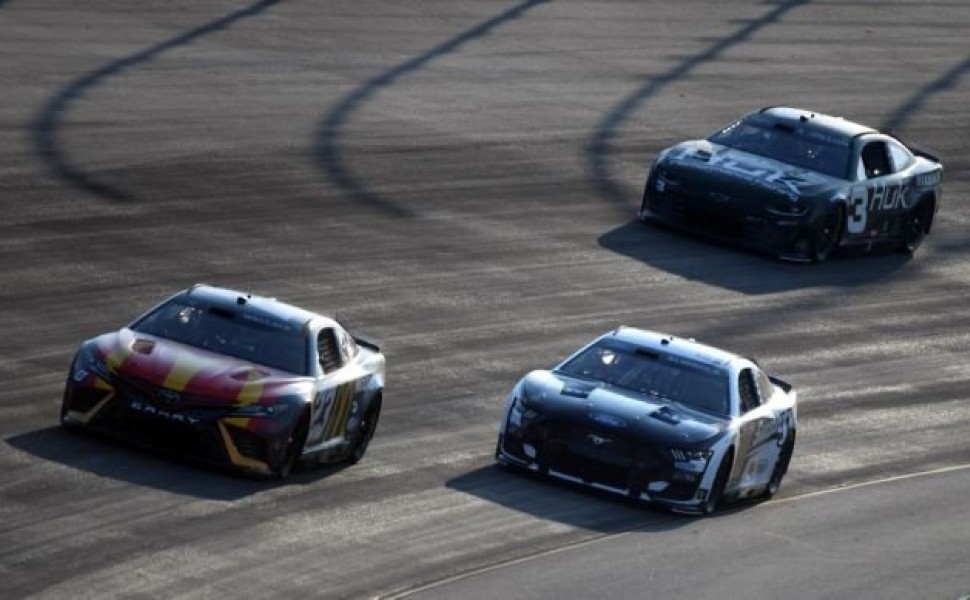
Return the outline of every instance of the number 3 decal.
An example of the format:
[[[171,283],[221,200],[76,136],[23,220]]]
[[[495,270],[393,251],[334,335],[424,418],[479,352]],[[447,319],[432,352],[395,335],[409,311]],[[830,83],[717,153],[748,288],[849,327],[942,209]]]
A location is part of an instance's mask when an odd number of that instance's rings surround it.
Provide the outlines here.
[[[847,229],[849,233],[855,234],[859,234],[865,231],[867,216],[866,205],[867,201],[866,188],[863,186],[858,186],[853,188],[850,200],[850,211],[847,217]]]

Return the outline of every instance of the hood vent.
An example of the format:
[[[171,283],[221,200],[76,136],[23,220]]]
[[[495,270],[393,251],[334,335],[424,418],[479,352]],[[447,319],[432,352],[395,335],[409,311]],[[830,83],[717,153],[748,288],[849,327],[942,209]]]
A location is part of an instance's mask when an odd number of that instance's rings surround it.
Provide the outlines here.
[[[155,346],[155,342],[153,341],[139,338],[134,341],[131,346],[132,351],[140,354],[147,355],[151,354]]]
[[[663,406],[650,414],[651,417],[658,420],[671,425],[678,425],[681,421],[680,417],[668,406]]]
[[[696,150],[691,156],[691,158],[704,162],[709,162],[713,154],[705,150]]]
[[[585,386],[573,384],[565,384],[560,393],[561,395],[571,397],[583,399],[588,397],[595,387],[596,386]]]

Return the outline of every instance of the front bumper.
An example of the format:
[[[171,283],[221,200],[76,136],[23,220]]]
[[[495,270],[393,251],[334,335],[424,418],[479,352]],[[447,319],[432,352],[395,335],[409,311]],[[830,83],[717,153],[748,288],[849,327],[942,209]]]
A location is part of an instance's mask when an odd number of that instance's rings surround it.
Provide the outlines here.
[[[757,205],[743,206],[729,202],[719,203],[706,198],[700,198],[671,186],[658,191],[655,176],[651,176],[646,186],[642,203],[636,217],[642,221],[656,221],[675,228],[720,241],[775,255],[783,259],[801,262],[810,260],[811,239],[816,227],[813,210],[803,215],[781,215],[772,213]]]
[[[661,506],[681,513],[702,514],[708,491],[700,486],[703,473],[694,474],[691,481],[684,472],[677,471],[661,449],[621,439],[611,432],[600,432],[559,424],[545,424],[523,428],[508,426],[498,439],[496,454],[497,462],[576,484]],[[603,446],[613,446],[609,451]]]
[[[84,381],[76,381],[69,377],[65,388],[61,419],[64,424],[86,428],[136,445],[206,463],[264,475],[270,474],[282,462],[290,432],[295,424],[291,414],[299,411],[285,411],[273,418],[235,416],[230,408],[190,397],[174,403],[161,401],[154,388],[147,383],[123,379],[113,374],[109,381],[90,374]]]

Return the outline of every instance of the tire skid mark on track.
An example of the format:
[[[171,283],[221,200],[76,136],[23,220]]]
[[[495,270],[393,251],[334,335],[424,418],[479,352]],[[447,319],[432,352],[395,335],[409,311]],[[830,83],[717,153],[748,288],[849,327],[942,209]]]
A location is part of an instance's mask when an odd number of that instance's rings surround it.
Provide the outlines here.
[[[371,79],[349,93],[328,112],[320,125],[316,140],[315,153],[318,164],[326,176],[356,201],[373,207],[393,217],[403,218],[415,216],[412,211],[384,198],[362,181],[346,166],[341,146],[342,128],[352,114],[381,90],[392,85],[401,78],[424,68],[435,59],[457,51],[467,43],[489,35],[492,31],[508,22],[519,18],[536,6],[546,3],[550,0],[524,0],[518,4],[459,34],[421,54],[402,63]]]
[[[108,79],[121,73],[154,60],[167,51],[186,46],[205,36],[227,29],[239,21],[260,15],[281,0],[260,0],[250,5],[140,51],[130,54],[89,72],[75,79],[49,100],[32,124],[33,141],[36,153],[55,176],[75,187],[105,199],[118,202],[130,202],[136,200],[136,196],[112,185],[99,181],[73,162],[60,143],[59,134],[65,115],[69,112],[71,104],[83,97],[90,90],[101,85]]]
[[[630,115],[666,87],[688,75],[698,67],[713,60],[729,49],[745,42],[759,31],[778,22],[790,11],[808,4],[812,0],[787,0],[760,18],[753,20],[732,34],[719,40],[702,52],[680,63],[668,71],[653,78],[619,103],[602,118],[586,149],[593,185],[605,199],[622,204],[627,202],[628,198],[619,184],[613,180],[608,160],[612,151],[611,143],[617,131]]]
[[[955,88],[959,79],[970,72],[970,53],[962,61],[926,85],[905,101],[882,123],[881,129],[887,131],[899,130],[905,127],[911,117],[923,108],[927,101],[936,95]]]

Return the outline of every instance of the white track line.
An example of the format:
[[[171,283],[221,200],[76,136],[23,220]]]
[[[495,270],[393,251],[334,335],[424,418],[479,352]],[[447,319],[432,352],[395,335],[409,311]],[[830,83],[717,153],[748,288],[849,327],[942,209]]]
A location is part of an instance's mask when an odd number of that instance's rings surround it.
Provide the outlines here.
[[[492,571],[525,563],[535,559],[554,555],[567,551],[623,537],[649,526],[656,525],[685,517],[671,517],[666,519],[659,519],[642,522],[621,532],[605,534],[520,557],[481,567],[443,579],[406,590],[400,591],[377,597],[389,600],[404,598],[441,586]],[[788,503],[815,497],[867,487],[922,477],[948,473],[970,469],[970,463],[967,463],[868,481],[815,491],[785,498],[776,499],[757,506],[767,506]]]

